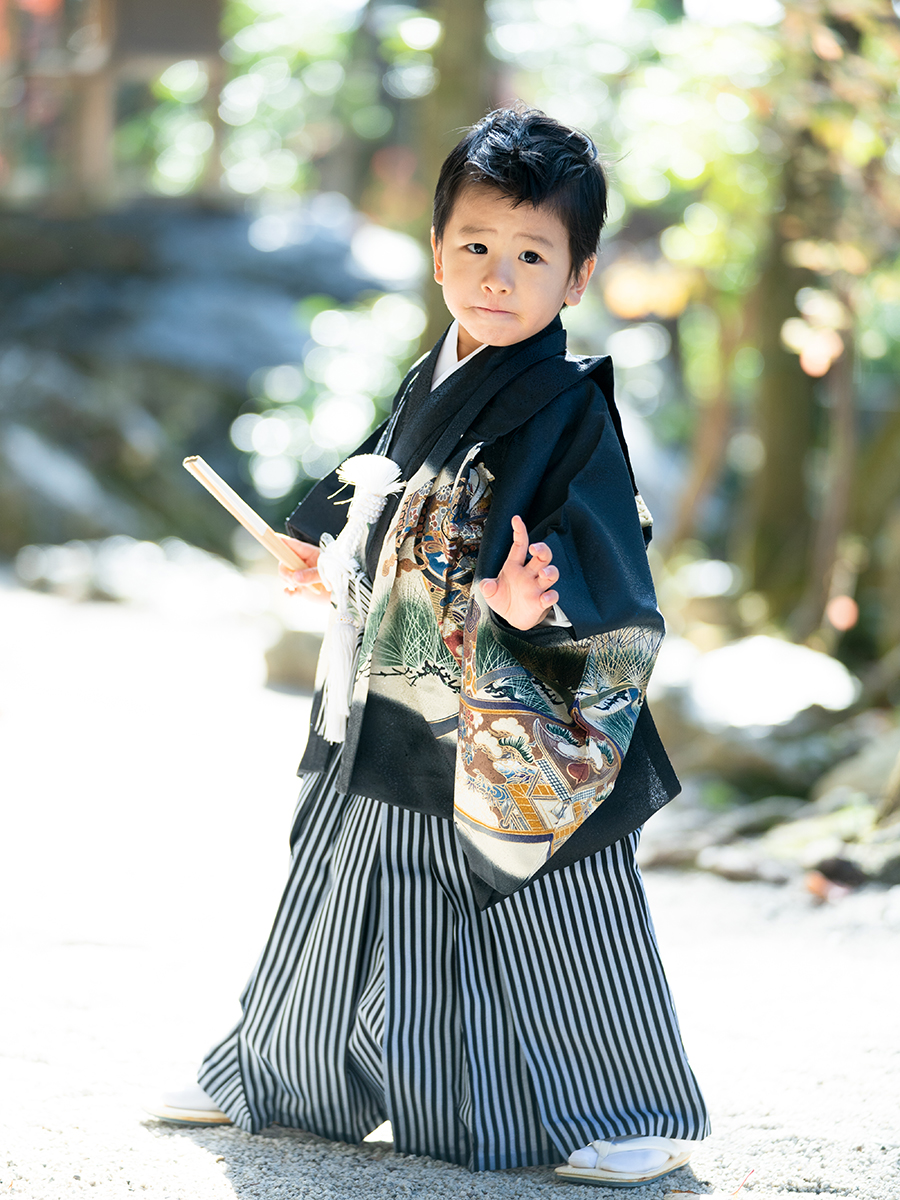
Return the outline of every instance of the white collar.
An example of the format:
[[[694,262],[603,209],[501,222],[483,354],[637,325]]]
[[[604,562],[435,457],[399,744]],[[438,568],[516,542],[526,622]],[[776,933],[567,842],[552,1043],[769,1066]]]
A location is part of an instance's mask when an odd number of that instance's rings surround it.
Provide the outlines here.
[[[444,381],[451,374],[465,364],[484,348],[484,344],[479,346],[463,358],[458,360],[458,337],[459,325],[458,321],[454,320],[441,347],[434,369],[431,387],[432,391]]]

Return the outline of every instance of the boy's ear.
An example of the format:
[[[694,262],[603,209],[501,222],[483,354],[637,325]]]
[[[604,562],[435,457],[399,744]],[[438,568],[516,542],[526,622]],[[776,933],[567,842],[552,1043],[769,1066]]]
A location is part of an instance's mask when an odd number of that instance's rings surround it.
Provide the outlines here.
[[[433,253],[434,267],[434,278],[437,283],[442,284],[443,280],[442,248],[442,243],[437,240],[434,227],[431,228],[431,244]]]
[[[596,266],[597,262],[596,256],[592,256],[584,263],[577,276],[572,277],[565,299],[565,305],[571,307],[577,305],[581,300]]]

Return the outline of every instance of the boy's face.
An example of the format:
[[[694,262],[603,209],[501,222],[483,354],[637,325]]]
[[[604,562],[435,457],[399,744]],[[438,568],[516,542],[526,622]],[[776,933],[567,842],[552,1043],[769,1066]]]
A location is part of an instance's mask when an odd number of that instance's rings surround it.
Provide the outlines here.
[[[596,263],[592,257],[574,279],[572,275],[568,230],[550,208],[513,203],[490,185],[469,185],[463,189],[457,199],[439,244],[432,235],[436,281],[443,286],[445,304],[459,323],[458,353],[461,358],[482,344],[501,346],[516,344],[539,332],[558,314],[563,305],[578,305]]]

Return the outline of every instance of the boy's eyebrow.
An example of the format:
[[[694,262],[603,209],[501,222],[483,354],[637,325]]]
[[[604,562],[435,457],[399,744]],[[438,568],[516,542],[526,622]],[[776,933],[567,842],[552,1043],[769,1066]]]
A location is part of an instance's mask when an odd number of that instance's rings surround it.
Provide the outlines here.
[[[526,231],[520,231],[515,235],[521,238],[543,244],[549,248],[554,248],[554,243],[549,239],[541,235]],[[492,227],[478,227],[470,225],[466,225],[459,228],[459,233],[465,235],[475,235],[481,233],[485,233],[496,234],[497,230]]]

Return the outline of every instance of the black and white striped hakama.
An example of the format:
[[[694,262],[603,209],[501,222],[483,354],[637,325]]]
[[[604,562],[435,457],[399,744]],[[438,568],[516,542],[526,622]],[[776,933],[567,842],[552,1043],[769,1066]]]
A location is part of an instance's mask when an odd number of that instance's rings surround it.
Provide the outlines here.
[[[355,1143],[389,1118],[397,1152],[427,1155],[480,1170],[555,1163],[594,1139],[637,1133],[699,1140],[709,1131],[704,1103],[686,1059],[634,858],[637,835],[540,880],[485,912],[477,910],[451,823],[336,791],[332,770],[306,780],[294,822],[292,869],[270,938],[242,999],[243,1020],[207,1057],[198,1082],[242,1129],[256,1132],[272,1122]]]

